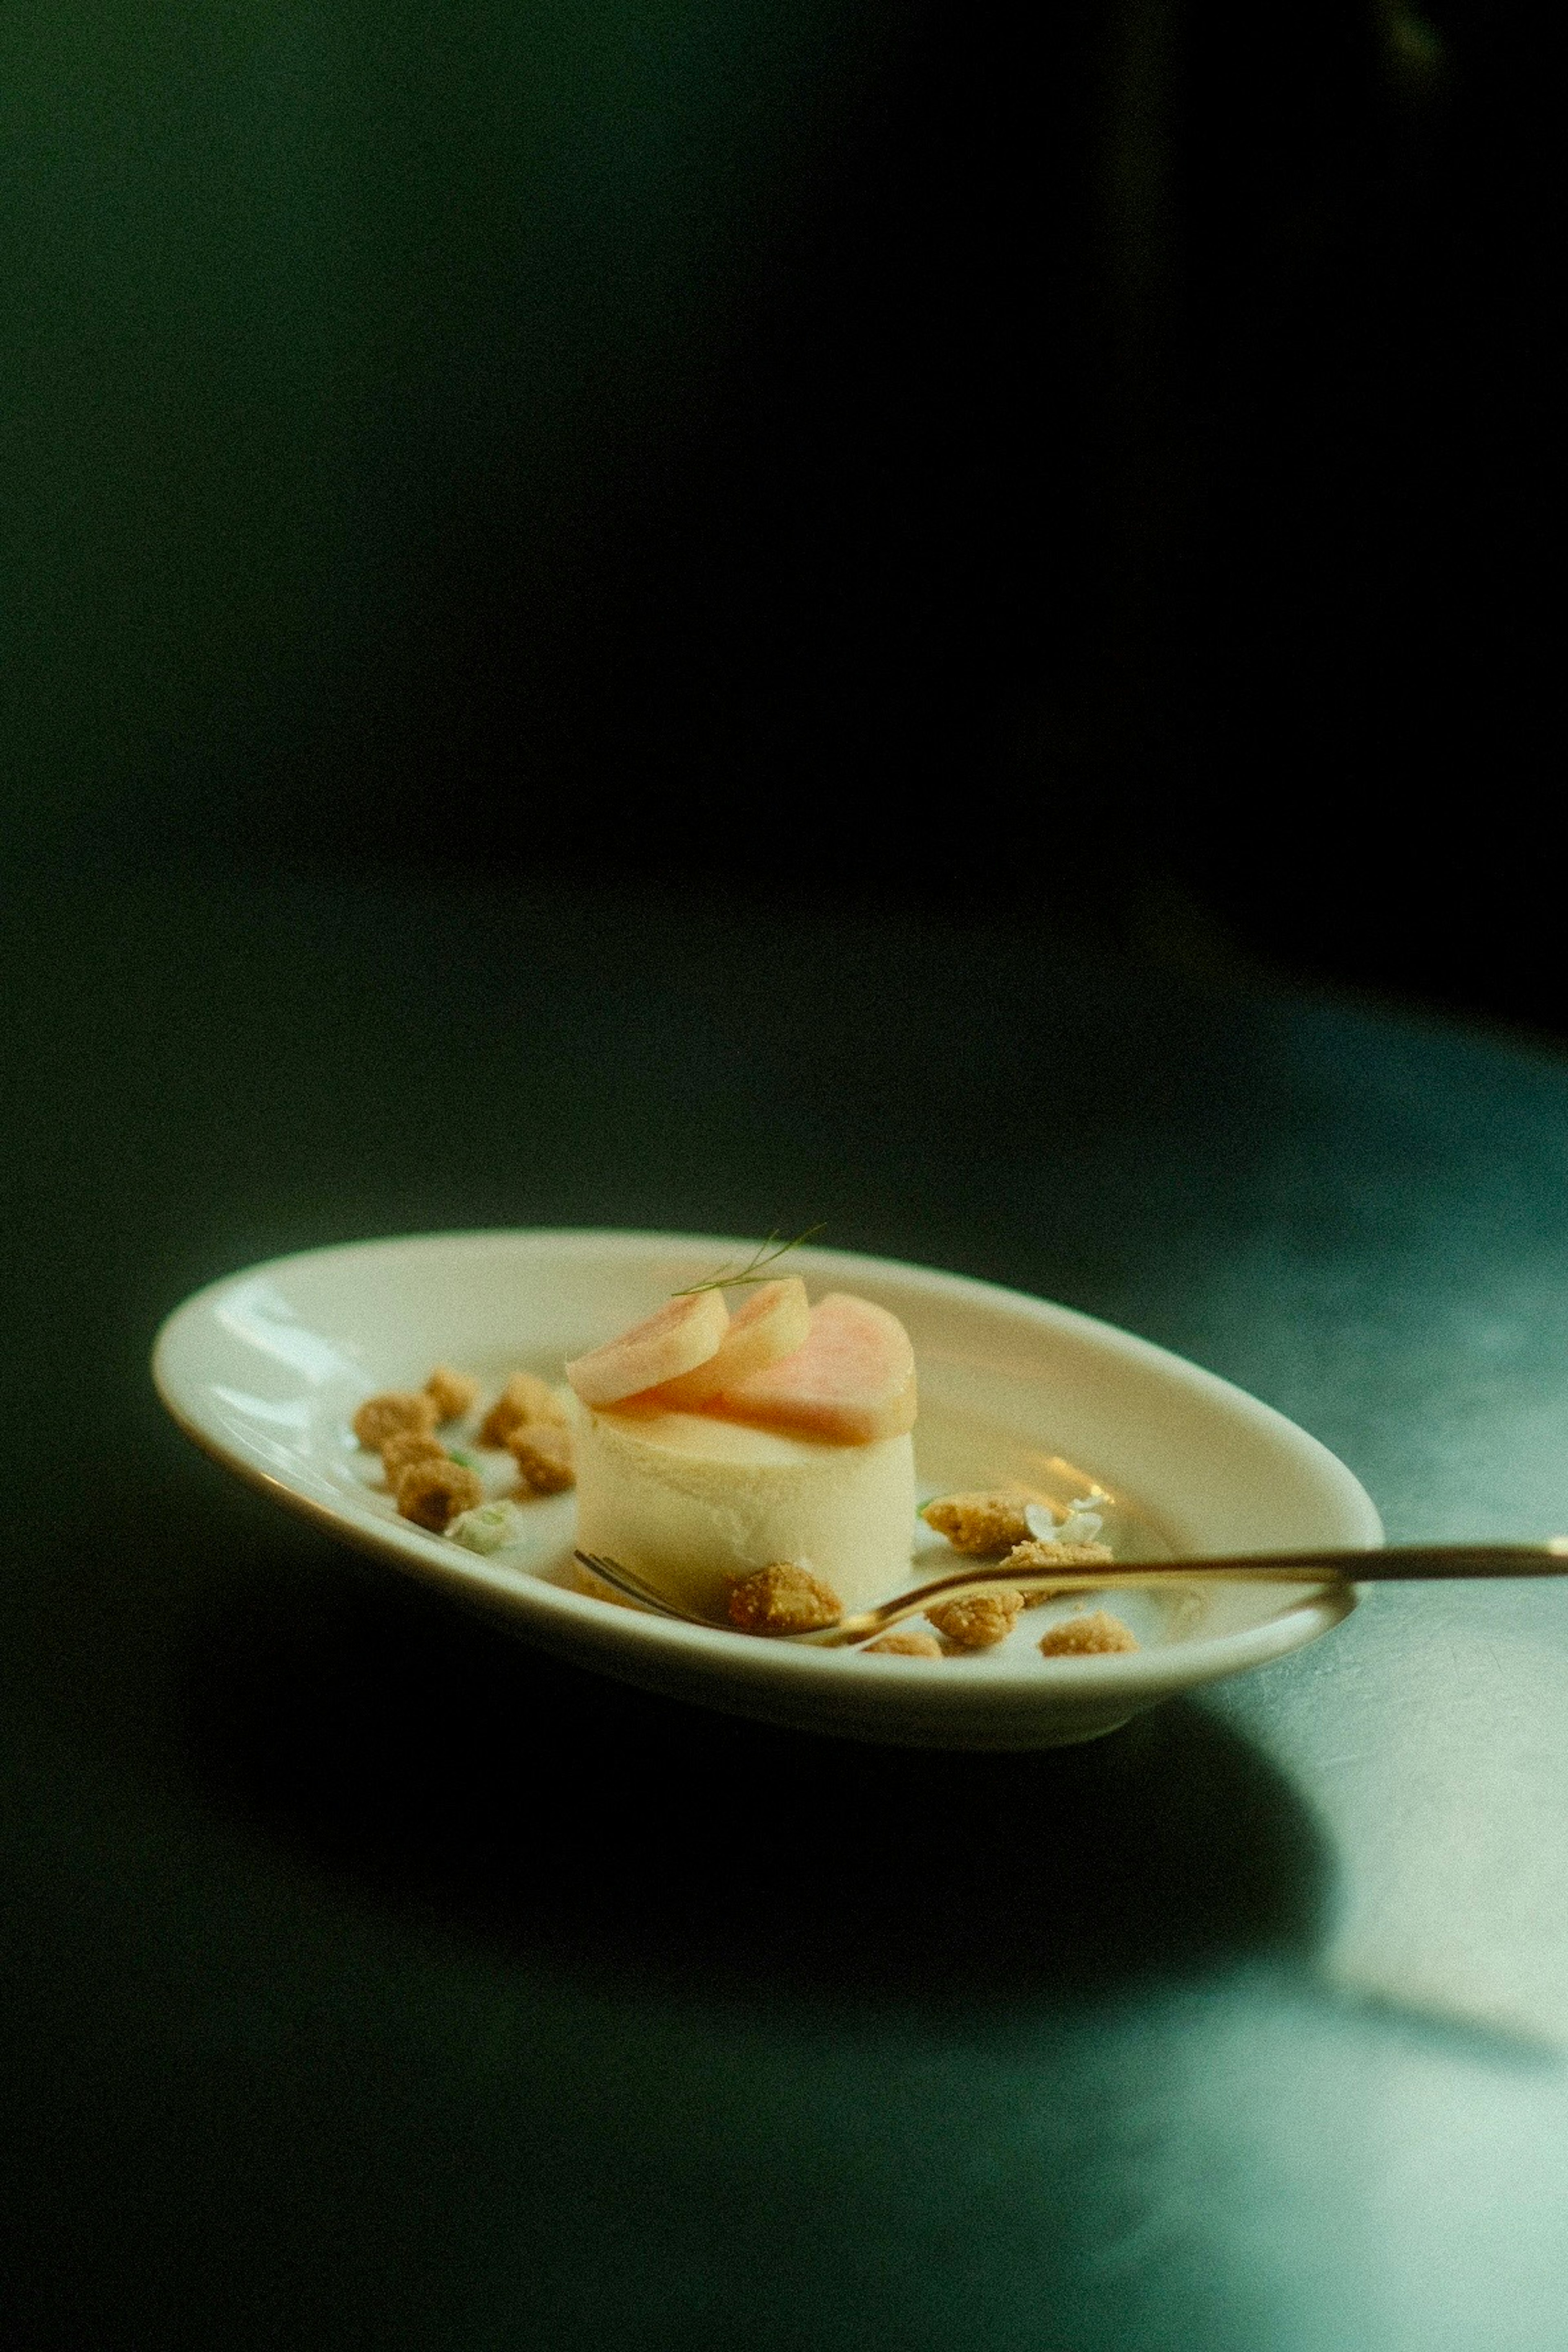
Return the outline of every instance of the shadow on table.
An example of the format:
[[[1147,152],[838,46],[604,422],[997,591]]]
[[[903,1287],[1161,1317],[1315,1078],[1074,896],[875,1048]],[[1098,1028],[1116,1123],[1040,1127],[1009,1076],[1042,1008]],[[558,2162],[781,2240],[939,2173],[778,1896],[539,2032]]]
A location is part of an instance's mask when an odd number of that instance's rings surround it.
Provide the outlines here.
[[[234,1618],[206,1644],[185,1685],[183,1727],[191,1765],[208,1790],[374,1894],[521,1953],[557,1953],[616,1974],[660,1975],[756,2003],[797,1995],[837,2001],[1014,2004],[1240,1959],[1307,1955],[1318,1945],[1331,1870],[1323,1839],[1289,1785],[1261,1754],[1194,1705],[1175,1701],[1090,1746],[1034,1754],[961,1754],[881,1748],[774,1729],[676,1705],[555,1663],[423,1594],[349,1587],[323,1615]]]

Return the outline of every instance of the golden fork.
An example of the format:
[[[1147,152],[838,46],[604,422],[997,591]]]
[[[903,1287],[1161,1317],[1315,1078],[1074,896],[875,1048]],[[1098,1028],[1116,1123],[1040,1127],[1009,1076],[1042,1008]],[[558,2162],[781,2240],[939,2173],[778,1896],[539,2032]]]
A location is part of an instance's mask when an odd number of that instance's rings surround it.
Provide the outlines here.
[[[928,1581],[872,1608],[847,1614],[830,1626],[797,1633],[765,1637],[823,1646],[854,1644],[877,1635],[934,1602],[995,1585],[1055,1592],[1139,1588],[1210,1580],[1335,1584],[1386,1581],[1568,1575],[1568,1537],[1557,1536],[1532,1542],[1397,1546],[1379,1549],[1239,1554],[1017,1573],[1004,1561],[972,1565]],[[574,1557],[601,1580],[649,1610],[683,1622],[711,1626],[724,1622],[679,1607],[619,1563],[579,1549]]]

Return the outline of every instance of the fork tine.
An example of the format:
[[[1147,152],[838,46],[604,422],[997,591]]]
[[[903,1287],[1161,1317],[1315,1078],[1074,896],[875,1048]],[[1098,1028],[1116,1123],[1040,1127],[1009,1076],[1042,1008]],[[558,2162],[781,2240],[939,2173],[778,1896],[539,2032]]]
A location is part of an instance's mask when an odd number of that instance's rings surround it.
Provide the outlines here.
[[[578,1549],[574,1552],[574,1559],[602,1580],[629,1598],[657,1612],[684,1622],[691,1622],[684,1612],[671,1606],[619,1563]]]

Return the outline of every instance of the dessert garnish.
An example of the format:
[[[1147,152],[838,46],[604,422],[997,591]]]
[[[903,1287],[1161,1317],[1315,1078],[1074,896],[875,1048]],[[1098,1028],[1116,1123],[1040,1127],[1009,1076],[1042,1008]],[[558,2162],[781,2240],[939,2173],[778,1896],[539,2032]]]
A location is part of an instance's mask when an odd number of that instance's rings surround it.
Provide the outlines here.
[[[426,1391],[437,1406],[438,1421],[444,1423],[460,1419],[471,1410],[477,1402],[479,1391],[479,1381],[446,1365],[438,1365],[432,1372],[425,1384]]]
[[[690,1296],[700,1292],[743,1286],[768,1279],[765,1269],[825,1230],[825,1224],[817,1223],[788,1241],[779,1242],[776,1229],[736,1271],[726,1265],[701,1282],[672,1294],[677,1297]]]
[[[449,1522],[445,1532],[452,1539],[479,1555],[489,1556],[520,1542],[530,1532],[530,1516],[511,1499],[499,1498],[478,1505],[459,1514]]]
[[[1096,1544],[1104,1521],[1091,1505],[1108,1499],[1100,1491],[1071,1503],[1059,1519],[1052,1507],[1025,1488],[1010,1487],[938,1496],[921,1507],[921,1517],[947,1540],[954,1550],[964,1556],[1005,1555],[1016,1547],[1030,1543],[1059,1543],[1077,1549]],[[1104,1558],[1110,1558],[1109,1548],[1101,1547]]]
[[[573,1434],[569,1427],[542,1421],[523,1424],[514,1429],[506,1443],[516,1462],[522,1483],[533,1495],[546,1496],[568,1490],[574,1485]]]
[[[395,1491],[398,1513],[432,1532],[442,1533],[457,1515],[469,1510],[484,1501],[484,1484],[477,1472],[468,1466],[445,1457],[439,1460],[414,1462],[400,1473]]]
[[[381,1457],[388,1486],[395,1488],[402,1472],[416,1462],[447,1458],[447,1449],[433,1433],[416,1430],[401,1430],[394,1433],[381,1447]]]
[[[478,1435],[481,1445],[503,1447],[513,1431],[523,1425],[543,1422],[564,1425],[565,1416],[553,1391],[542,1378],[521,1370],[510,1376],[482,1423]]]
[[[1102,1517],[1092,1506],[1110,1500],[1102,1489],[1071,1503],[1060,1519],[1049,1507],[1031,1503],[1024,1514],[1030,1538],[1037,1541],[1075,1544],[1093,1543],[1100,1538],[1103,1524]]]
[[[1018,1487],[948,1494],[928,1500],[920,1514],[962,1556],[1000,1556],[1004,1566],[1015,1568],[1021,1580],[1032,1580],[1053,1569],[1074,1571],[1113,1560],[1110,1547],[1100,1539],[1103,1517],[1090,1505],[1108,1499],[1101,1489],[1071,1503],[1059,1519],[1054,1507]],[[1057,1596],[1051,1586],[1026,1580],[1021,1605],[1032,1609]]]
[[[1024,1606],[1024,1593],[1010,1587],[996,1587],[984,1591],[963,1595],[927,1609],[927,1618],[942,1636],[962,1650],[978,1650],[996,1645],[1011,1633]]]
[[[668,1411],[702,1411],[724,1392],[805,1347],[811,1334],[810,1312],[804,1284],[796,1277],[787,1277],[763,1282],[731,1316],[724,1335],[713,1355],[690,1370],[649,1390],[644,1402]]]
[[[362,1445],[372,1451],[379,1451],[389,1437],[401,1432],[416,1431],[428,1435],[437,1425],[438,1411],[435,1399],[426,1391],[384,1391],[364,1400],[353,1417],[353,1432]]]
[[[884,1308],[847,1293],[830,1293],[811,1310],[806,1341],[782,1360],[731,1381],[704,1409],[721,1417],[840,1445],[862,1445],[904,1434],[913,1427],[918,1411],[913,1351],[902,1324]]]
[[[731,1622],[743,1632],[774,1635],[814,1631],[837,1623],[845,1612],[837,1594],[802,1563],[776,1561],[735,1580],[728,1597],[728,1612]]]
[[[353,1430],[363,1447],[381,1454],[383,1470],[400,1515],[436,1533],[447,1532],[455,1522],[486,1507],[486,1485],[480,1464],[466,1446],[444,1444],[435,1433],[437,1422],[450,1423],[473,1412],[480,1391],[476,1379],[441,1364],[419,1391],[384,1391],[363,1401],[353,1415]],[[545,1381],[521,1370],[511,1374],[481,1425],[477,1442],[482,1446],[510,1449],[520,1475],[519,1496],[531,1499],[562,1492],[574,1484],[572,1433],[559,1399]],[[488,1542],[489,1522],[478,1542],[460,1536],[473,1549],[497,1549],[512,1536]]]
[[[1018,1545],[1005,1554],[1003,1564],[1016,1570],[1021,1577],[1050,1572],[1054,1569],[1077,1570],[1096,1565],[1111,1563],[1113,1556],[1110,1547],[1102,1541],[1092,1539],[1083,1541],[1034,1540]],[[1030,1595],[1030,1600],[1050,1597],[1047,1591]]]
[[[1074,1502],[1059,1523],[1048,1507],[1031,1506],[1025,1513],[1031,1537],[1006,1554],[1004,1564],[1013,1566],[1019,1576],[1033,1576],[1054,1568],[1077,1570],[1113,1560],[1112,1549],[1100,1538],[1101,1516],[1087,1507],[1091,1501],[1106,1498],[1098,1494]],[[1026,1591],[1026,1606],[1036,1607],[1058,1596],[1052,1587],[1037,1583]]]
[[[670,1297],[651,1315],[596,1349],[566,1363],[566,1376],[578,1399],[592,1408],[613,1407],[679,1378],[709,1361],[718,1352],[730,1326],[730,1314],[721,1292],[710,1289]]]
[[[965,1556],[999,1555],[1029,1539],[1032,1531],[1027,1516],[1035,1499],[1024,1490],[1001,1489],[952,1494],[934,1498],[921,1507],[921,1517],[947,1540],[954,1550]]]
[[[1038,1643],[1041,1654],[1047,1656],[1110,1654],[1136,1651],[1141,1644],[1123,1622],[1104,1610],[1073,1615],[1050,1627]]]

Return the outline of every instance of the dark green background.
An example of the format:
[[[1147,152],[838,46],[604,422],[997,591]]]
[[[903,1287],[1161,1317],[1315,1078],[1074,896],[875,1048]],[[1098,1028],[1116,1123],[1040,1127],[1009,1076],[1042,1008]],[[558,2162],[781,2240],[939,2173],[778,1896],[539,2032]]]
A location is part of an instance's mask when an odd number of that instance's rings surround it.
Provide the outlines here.
[[[458,8],[444,13],[351,5],[10,11],[3,67],[7,140],[6,467],[18,488],[5,558],[15,650],[6,666],[18,779],[43,812],[197,822],[209,794],[276,845],[268,790],[309,797],[293,768],[342,709],[354,825],[369,819],[363,765],[397,768],[395,746],[360,740],[389,722],[390,668],[431,625],[447,629],[485,509],[502,500],[519,537],[518,659],[573,587],[575,545],[701,402],[733,308],[739,257],[765,253],[803,162],[841,110],[859,60],[888,42],[876,13],[707,5]]]
[[[1132,895],[1180,896],[1258,952],[1549,1024],[1564,1018],[1551,939],[1541,790],[1561,751],[1545,579],[1554,542],[1544,350],[1562,226],[1548,91],[1524,14],[1438,0],[1434,16],[1341,0],[1289,21],[1214,1],[1082,0],[1053,12],[825,0],[780,14],[732,0],[418,11],[333,5],[12,8],[1,31],[0,668],[8,838],[266,858],[745,874],[809,890],[1018,903],[1110,844]],[[910,820],[933,802],[940,856]]]
[[[780,13],[721,0],[518,11],[480,3],[444,14],[342,6],[39,14],[10,19],[6,460],[11,505],[7,737],[22,815],[50,835],[372,858],[692,859],[704,819],[727,821],[741,856],[814,831],[847,782],[908,801],[907,762],[978,744],[985,765],[1035,690],[1043,611],[1085,574],[1081,427],[1049,467],[1017,464],[1024,442],[1082,406],[1105,26],[1069,10],[1040,55],[1043,91],[1021,88],[1022,30],[1005,15],[972,24],[852,1]]]

